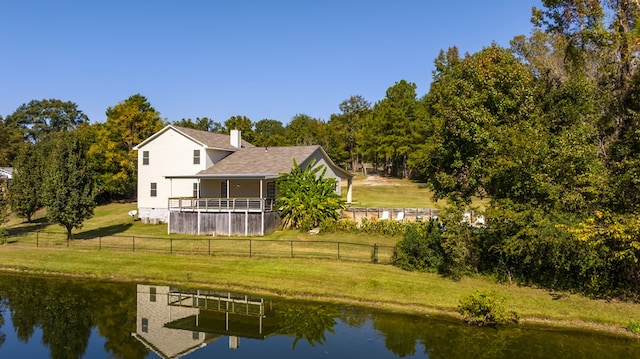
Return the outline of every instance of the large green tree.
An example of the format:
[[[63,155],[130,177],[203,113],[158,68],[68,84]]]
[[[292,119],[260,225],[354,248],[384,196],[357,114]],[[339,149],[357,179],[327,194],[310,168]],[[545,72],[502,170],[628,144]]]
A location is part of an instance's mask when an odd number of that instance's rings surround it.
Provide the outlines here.
[[[325,146],[327,141],[325,124],[322,120],[314,118],[305,114],[296,114],[285,127],[285,136],[287,139],[286,145],[302,146],[307,145],[318,145]]]
[[[106,110],[107,119],[106,123],[95,125],[96,139],[89,150],[99,174],[98,181],[100,195],[108,199],[117,198],[131,198],[135,197],[137,181],[137,153],[133,150],[134,146],[140,143],[147,138],[164,127],[165,123],[161,118],[159,112],[154,109],[146,98],[140,94],[136,94]]]
[[[35,144],[30,144],[23,146],[13,164],[14,168],[11,184],[9,188],[8,195],[9,202],[14,213],[20,217],[26,218],[28,222],[31,222],[33,215],[43,206],[42,191],[44,178],[43,173],[45,166],[45,146],[41,143]]]
[[[18,152],[20,147],[24,142],[21,128],[18,125],[9,123],[0,116],[0,166],[5,167],[10,167]]]
[[[272,119],[263,119],[255,123],[255,136],[253,144],[257,146],[281,146],[286,143],[285,133],[285,129],[283,125],[280,121]]]
[[[87,129],[80,129],[72,132],[62,133],[57,136],[56,145],[47,162],[43,184],[44,202],[47,209],[47,217],[50,222],[61,225],[66,229],[68,242],[72,237],[72,230],[81,228],[85,220],[91,218],[96,205],[95,198],[95,174],[88,156],[88,151],[90,144]]]
[[[426,132],[429,126],[423,104],[417,100],[416,84],[402,80],[387,89],[385,98],[375,104],[370,116],[367,117],[359,136],[361,146],[366,149],[365,155],[369,159],[384,167],[384,174],[400,177],[408,177],[409,173],[408,163],[409,157],[419,143],[423,143],[426,138]]]
[[[442,52],[436,61],[436,70],[430,92],[424,99],[434,126],[432,135],[416,156],[415,165],[422,175],[428,178],[437,198],[449,197],[457,202],[469,203],[473,196],[498,195],[508,184],[494,182],[512,179],[506,173],[514,174],[527,169],[520,164],[525,159],[513,157],[515,149],[520,154],[527,151],[528,144],[535,140],[535,120],[533,107],[532,87],[533,75],[507,50],[494,45],[460,60],[454,47],[446,53]],[[526,179],[525,174],[517,176],[518,180]]]
[[[82,124],[89,123],[89,118],[82,111],[78,109],[75,103],[68,101],[63,101],[56,99],[44,99],[42,100],[33,100],[26,104],[22,104],[15,112],[8,116],[5,120],[6,124],[10,126],[17,126],[22,130],[24,141],[38,142],[44,135],[54,132],[72,130]]]
[[[332,146],[333,152],[329,154],[333,160],[339,163],[348,163],[350,168],[355,169],[362,159],[358,146],[356,134],[362,129],[367,117],[371,112],[371,105],[362,95],[355,95],[344,101],[339,105],[340,114],[332,114],[327,124],[330,131],[330,141],[337,144]]]

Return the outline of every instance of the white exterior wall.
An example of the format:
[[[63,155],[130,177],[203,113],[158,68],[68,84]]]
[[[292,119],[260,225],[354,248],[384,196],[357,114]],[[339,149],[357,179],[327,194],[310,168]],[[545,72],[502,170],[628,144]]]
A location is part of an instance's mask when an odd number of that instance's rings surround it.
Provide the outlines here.
[[[168,197],[192,197],[194,179],[166,179],[165,176],[192,175],[206,168],[209,156],[205,152],[201,145],[191,140],[172,129],[171,128],[138,149],[138,215],[143,221],[156,222],[166,222],[168,214]],[[200,164],[193,164],[194,150],[200,150]],[[149,151],[149,165],[143,165],[143,151]],[[155,197],[151,197],[151,183],[157,183],[157,193]]]
[[[210,149],[206,150],[206,168],[210,167],[224,158],[229,155],[229,152],[220,150],[219,150]]]

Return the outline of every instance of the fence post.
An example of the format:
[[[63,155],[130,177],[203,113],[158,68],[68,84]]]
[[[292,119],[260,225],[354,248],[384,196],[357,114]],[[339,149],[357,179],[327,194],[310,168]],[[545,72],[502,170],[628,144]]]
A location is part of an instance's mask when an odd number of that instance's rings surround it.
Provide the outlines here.
[[[39,247],[39,231],[37,231],[36,234],[36,247]]]
[[[99,251],[101,251],[101,245],[102,241],[101,238],[102,238],[100,235],[99,240]]]
[[[172,254],[172,238],[170,238],[170,254]]]
[[[337,245],[338,259],[340,259],[340,242],[338,242]]]
[[[378,263],[378,248],[377,244],[374,244],[373,251],[373,263]]]
[[[135,252],[135,236],[132,236],[132,244],[133,252]]]
[[[211,238],[209,238],[208,241],[208,254],[210,257],[211,253]]]
[[[251,258],[252,256],[252,241],[250,238],[249,242],[250,246],[249,247],[250,251],[249,252]]]
[[[292,241],[291,239],[290,244],[291,258],[295,257],[294,256],[293,251],[293,239]]]

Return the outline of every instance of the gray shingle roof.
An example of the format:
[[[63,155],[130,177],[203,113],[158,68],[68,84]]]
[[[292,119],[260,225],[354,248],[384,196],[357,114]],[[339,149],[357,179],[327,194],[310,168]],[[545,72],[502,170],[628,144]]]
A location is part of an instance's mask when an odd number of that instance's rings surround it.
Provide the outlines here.
[[[316,151],[321,147],[316,145],[314,146],[269,147],[268,148],[260,147],[244,148],[241,150],[233,153],[209,168],[198,173],[198,175],[223,175],[227,174],[244,175],[277,175],[281,173],[289,173],[293,165],[294,157],[299,165],[306,160]]]
[[[209,132],[183,127],[172,125],[172,127],[195,140],[211,148],[216,148],[235,151],[237,149],[231,145],[229,135]],[[242,147],[245,148],[255,147],[250,143],[242,139]]]

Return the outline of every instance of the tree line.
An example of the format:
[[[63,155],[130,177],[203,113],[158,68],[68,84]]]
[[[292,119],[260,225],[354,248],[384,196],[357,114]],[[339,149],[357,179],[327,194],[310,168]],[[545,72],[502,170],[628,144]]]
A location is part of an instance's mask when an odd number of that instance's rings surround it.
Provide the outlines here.
[[[286,126],[277,120],[265,119],[255,122],[244,116],[234,116],[222,124],[207,118],[181,119],[174,124],[222,133],[234,128],[242,130],[245,139],[259,146],[320,144],[336,162],[355,171],[365,163],[381,174],[425,181],[430,186],[436,199],[448,199],[453,219],[477,197],[490,200],[486,208],[489,229],[480,236],[450,222],[444,246],[450,254],[450,267],[471,271],[492,272],[504,277],[598,294],[621,294],[637,297],[640,292],[640,158],[640,29],[637,23],[640,5],[634,0],[542,0],[543,8],[532,8],[532,34],[514,37],[508,49],[492,43],[474,54],[460,54],[456,46],[442,51],[436,58],[429,92],[419,97],[414,83],[402,79],[387,89],[385,97],[373,105],[357,94],[339,104],[340,111],[326,121],[301,114],[294,116]],[[135,192],[136,160],[132,147],[168,123],[139,93],[108,109],[106,123],[91,124],[74,103],[55,100],[31,101],[0,121],[0,164],[16,167],[16,186],[20,186],[20,173],[54,174],[46,169],[58,147],[50,145],[61,132],[83,133],[81,144],[87,145],[87,168],[95,172],[97,199],[131,198]],[[29,209],[43,206],[34,200]]]

